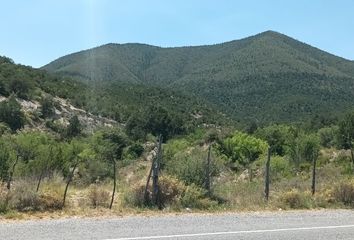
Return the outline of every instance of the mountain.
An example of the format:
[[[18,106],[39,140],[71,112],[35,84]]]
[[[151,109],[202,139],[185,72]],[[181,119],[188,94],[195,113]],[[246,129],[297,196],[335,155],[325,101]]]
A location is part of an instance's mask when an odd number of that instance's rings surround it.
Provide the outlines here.
[[[92,86],[124,86],[131,85],[143,87],[157,87],[167,91],[172,90],[189,95],[193,95],[209,104],[216,106],[222,112],[241,122],[255,121],[265,123],[303,121],[317,115],[338,114],[353,108],[354,104],[354,62],[338,57],[279,33],[271,31],[267,31],[244,39],[207,46],[164,48],[141,44],[110,44],[68,55],[58,59],[43,67],[47,71],[64,76],[69,76]]]

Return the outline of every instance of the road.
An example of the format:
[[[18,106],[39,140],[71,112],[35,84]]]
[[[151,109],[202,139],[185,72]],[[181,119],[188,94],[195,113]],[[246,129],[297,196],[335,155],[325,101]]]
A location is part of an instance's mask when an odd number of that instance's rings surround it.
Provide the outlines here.
[[[0,239],[13,240],[26,239],[49,239],[53,240],[64,239],[82,239],[115,240],[172,239],[192,240],[209,239],[218,240],[233,239],[254,240],[259,239],[266,240],[289,239],[293,240],[320,239],[330,240],[335,239],[354,239],[354,211],[346,210],[326,210],[322,211],[302,211],[282,212],[250,213],[210,215],[193,214],[173,216],[135,217],[126,217],[111,219],[77,219],[43,220],[12,222],[0,222]]]

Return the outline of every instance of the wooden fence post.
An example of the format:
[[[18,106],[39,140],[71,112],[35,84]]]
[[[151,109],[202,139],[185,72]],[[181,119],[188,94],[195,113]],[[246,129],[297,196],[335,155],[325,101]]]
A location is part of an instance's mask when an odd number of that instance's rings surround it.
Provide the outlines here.
[[[312,177],[312,184],[311,188],[312,192],[312,195],[314,195],[316,190],[316,166],[317,158],[313,152],[312,157],[313,162]]]
[[[211,196],[211,187],[210,172],[211,156],[211,145],[209,145],[207,158],[206,167],[205,185],[206,190],[209,197]]]
[[[270,165],[271,153],[271,149],[270,146],[268,149],[268,153],[266,165],[265,172],[265,200],[268,201],[269,199],[269,193],[270,177]]]
[[[159,139],[158,146],[158,150],[157,155],[154,162],[152,174],[153,180],[153,200],[154,204],[160,208],[159,190],[158,179],[159,179],[160,163],[162,155],[162,148],[161,150],[162,144],[162,137],[160,134]]]

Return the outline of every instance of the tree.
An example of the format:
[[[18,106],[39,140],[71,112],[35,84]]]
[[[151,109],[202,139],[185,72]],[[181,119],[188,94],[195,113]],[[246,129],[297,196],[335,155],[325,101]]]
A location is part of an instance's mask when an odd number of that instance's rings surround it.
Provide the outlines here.
[[[82,141],[76,139],[72,139],[70,143],[66,145],[65,150],[66,160],[65,165],[65,169],[68,173],[66,184],[63,197],[62,206],[63,207],[65,206],[66,198],[69,186],[72,181],[76,170],[78,166],[82,160],[83,159],[81,155],[85,148],[85,146],[82,142]]]
[[[286,142],[286,149],[292,163],[295,164],[297,171],[300,167],[300,163],[302,162],[302,146],[303,148],[302,140],[303,136],[304,138],[304,133],[300,130],[299,129],[294,127],[290,127],[289,132],[289,136]]]
[[[70,118],[68,128],[67,126],[66,133],[66,137],[71,138],[78,136],[81,132],[82,131],[82,127],[80,122],[77,116],[75,114],[74,116]]]
[[[24,99],[28,99],[30,91],[32,87],[29,81],[25,80],[24,81],[25,77],[21,77],[21,79],[16,78],[10,81],[9,86],[9,90],[10,92],[15,94],[20,98]]]
[[[317,160],[319,153],[320,148],[320,144],[318,136],[314,134],[309,134],[311,135],[306,135],[302,140],[302,145],[303,153],[302,151],[303,159],[309,162],[312,162],[313,166],[312,171],[312,183],[311,187],[313,196],[315,194],[316,184],[316,166]]]
[[[7,143],[7,141],[2,138],[0,140],[0,180],[6,183],[9,177],[10,161],[11,155],[10,151],[11,151]]]
[[[185,131],[182,119],[177,115],[170,112],[166,109],[160,106],[149,106],[146,110],[141,112],[137,112],[131,115],[127,123],[126,128],[126,133],[134,139],[144,139],[148,133],[150,133],[156,136],[162,135],[163,139],[166,140],[175,135],[181,134]]]
[[[25,118],[23,113],[21,110],[21,105],[19,104],[14,96],[10,96],[9,99],[0,103],[0,121],[4,122],[10,127],[12,131],[15,131],[23,127],[25,122]]]
[[[34,133],[18,133],[20,134],[8,136],[7,140],[11,147],[13,154],[11,159],[7,182],[7,187],[10,191],[12,180],[13,180],[13,176],[16,170],[16,167],[20,161],[23,161],[25,164],[29,162],[30,159],[34,159],[36,152],[36,147]]]
[[[8,96],[9,93],[8,92],[6,88],[5,81],[4,83],[4,79],[0,74],[0,95],[7,96]]]
[[[232,162],[236,162],[244,167],[248,166],[250,169],[251,163],[255,161],[261,154],[265,153],[268,148],[268,144],[265,141],[242,132],[236,131],[233,136],[226,139],[221,143],[220,148],[221,152],[225,154]],[[251,171],[250,173],[250,179],[251,177]]]
[[[337,137],[338,146],[344,149],[349,150],[350,150],[352,163],[354,166],[354,154],[353,150],[354,140],[354,113],[350,113],[345,116],[344,119],[339,122],[339,127]]]
[[[109,208],[111,209],[113,205],[116,190],[117,170],[117,165],[119,160],[122,160],[122,156],[124,148],[128,146],[128,141],[125,135],[124,135],[116,129],[109,129],[109,130],[98,132],[95,137],[94,141],[94,145],[93,147],[97,153],[101,155],[102,158],[111,164],[113,173],[113,185],[112,196]]]
[[[46,96],[42,98],[41,99],[40,103],[41,105],[41,109],[42,117],[45,118],[50,117],[54,112],[54,105],[52,97]]]
[[[333,126],[327,127],[326,127],[319,129],[317,133],[318,133],[320,141],[321,146],[328,148],[336,145],[336,136],[338,133],[338,126],[334,125]]]
[[[257,130],[255,134],[258,137],[264,140],[268,143],[271,148],[272,153],[280,156],[284,156],[286,152],[286,146],[289,136],[289,126],[283,125],[271,125],[264,128],[260,129]]]

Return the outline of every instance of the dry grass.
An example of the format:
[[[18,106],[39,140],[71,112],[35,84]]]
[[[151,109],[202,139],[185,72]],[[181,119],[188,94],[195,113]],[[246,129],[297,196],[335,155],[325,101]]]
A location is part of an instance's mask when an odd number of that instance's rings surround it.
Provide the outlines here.
[[[7,190],[0,191],[0,219],[59,218],[76,216],[83,217],[111,217],[133,215],[142,215],[171,214],[191,212],[212,213],[230,211],[257,211],[287,209],[349,208],[354,206],[354,182],[350,180],[352,175],[347,172],[346,164],[347,158],[346,153],[333,154],[331,149],[323,153],[318,165],[317,176],[317,190],[314,196],[310,195],[311,179],[311,171],[304,171],[297,174],[292,173],[272,179],[270,197],[268,203],[264,199],[264,185],[262,171],[255,177],[253,182],[240,179],[238,174],[231,171],[223,171],[221,176],[212,182],[214,197],[224,203],[220,204],[205,197],[204,192],[196,187],[188,187],[176,179],[169,177],[162,177],[160,182],[166,208],[162,211],[157,211],[153,208],[147,208],[143,206],[142,202],[147,172],[150,166],[148,162],[138,162],[120,169],[116,197],[111,211],[107,207],[107,201],[110,197],[113,185],[111,181],[102,182],[97,185],[89,187],[73,183],[69,189],[66,208],[62,209],[58,207],[64,191],[65,183],[61,176],[56,176],[50,180],[45,179],[37,196],[40,202],[40,211],[33,211],[37,209],[27,209],[31,211],[21,213],[7,208],[1,213],[2,203],[5,198]],[[28,182],[28,189],[35,189],[35,183]],[[17,184],[21,182],[14,182],[14,189]],[[333,185],[333,181],[339,184]]]

